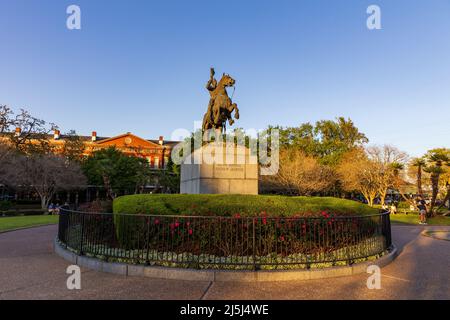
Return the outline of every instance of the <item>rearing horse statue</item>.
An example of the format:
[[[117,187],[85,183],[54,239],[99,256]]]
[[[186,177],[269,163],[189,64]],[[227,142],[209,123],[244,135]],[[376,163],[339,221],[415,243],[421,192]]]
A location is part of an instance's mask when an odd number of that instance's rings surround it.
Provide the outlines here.
[[[214,69],[211,67],[211,77],[206,86],[210,93],[210,100],[207,112],[204,115],[202,127],[204,131],[211,129],[220,129],[223,133],[227,120],[231,126],[234,122],[232,113],[234,110],[234,118],[239,120],[239,110],[236,104],[232,102],[226,90],[227,87],[233,87],[235,83],[235,80],[227,74],[224,73],[221,79],[218,83],[214,78]]]

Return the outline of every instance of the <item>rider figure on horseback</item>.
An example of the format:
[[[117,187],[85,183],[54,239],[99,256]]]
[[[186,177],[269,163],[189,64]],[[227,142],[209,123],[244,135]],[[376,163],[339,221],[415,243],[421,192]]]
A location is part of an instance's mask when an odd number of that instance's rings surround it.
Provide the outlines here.
[[[210,92],[210,98],[207,111],[204,116],[202,127],[204,131],[210,129],[220,129],[222,132],[225,128],[227,120],[231,126],[234,122],[232,115],[233,110],[235,113],[235,119],[239,119],[239,110],[236,104],[231,101],[226,90],[226,87],[233,87],[236,81],[228,75],[224,73],[219,83],[214,77],[215,73],[214,68],[211,68],[210,78],[206,85],[206,89]]]
[[[213,124],[213,113],[212,108],[214,104],[214,97],[213,93],[214,91],[217,87],[217,80],[214,78],[215,72],[214,68],[210,68],[210,78],[206,85],[206,89],[209,91],[210,95],[210,100],[208,106],[207,113],[207,117],[209,124]]]

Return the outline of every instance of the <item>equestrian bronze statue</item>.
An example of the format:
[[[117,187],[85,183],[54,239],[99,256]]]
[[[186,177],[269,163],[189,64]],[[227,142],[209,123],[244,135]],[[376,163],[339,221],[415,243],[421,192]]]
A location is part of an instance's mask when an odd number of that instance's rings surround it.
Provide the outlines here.
[[[211,129],[215,129],[224,132],[226,129],[226,123],[228,120],[229,126],[233,125],[234,121],[231,113],[234,111],[234,119],[239,119],[239,110],[236,104],[233,103],[226,90],[227,87],[234,87],[235,80],[228,75],[224,73],[219,83],[214,77],[215,73],[214,68],[211,68],[210,80],[207,82],[206,88],[210,94],[210,99],[207,112],[204,116],[202,128],[205,131]]]

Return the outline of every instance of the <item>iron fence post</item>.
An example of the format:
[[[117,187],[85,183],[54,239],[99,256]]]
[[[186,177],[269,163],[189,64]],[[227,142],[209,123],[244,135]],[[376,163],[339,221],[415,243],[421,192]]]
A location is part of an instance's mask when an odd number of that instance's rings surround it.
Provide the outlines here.
[[[80,256],[84,255],[83,250],[84,249],[83,246],[84,233],[85,225],[85,215],[84,213],[80,213],[82,217],[81,222],[81,232],[80,243],[79,254]]]
[[[385,237],[386,241],[386,248],[384,249],[388,249],[391,248],[392,244],[391,231],[390,218],[390,214],[388,213],[386,213],[382,215],[382,219],[383,235]]]
[[[145,263],[146,265],[150,265],[149,258],[149,253],[150,235],[150,218],[149,216],[147,223],[147,233],[146,252],[146,261]]]
[[[252,249],[253,259],[253,269],[255,272],[257,268],[256,267],[256,218],[253,218],[252,221],[252,245],[253,251]]]

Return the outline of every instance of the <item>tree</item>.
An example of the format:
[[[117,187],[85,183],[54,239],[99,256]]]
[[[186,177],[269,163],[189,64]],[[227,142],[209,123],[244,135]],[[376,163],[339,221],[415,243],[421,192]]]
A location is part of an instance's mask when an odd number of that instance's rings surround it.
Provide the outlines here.
[[[377,177],[378,191],[378,195],[380,196],[381,204],[385,204],[385,199],[389,188],[393,188],[400,170],[402,170],[408,158],[407,154],[392,146],[388,145],[381,146],[371,146],[366,149],[369,159],[373,161],[378,171]]]
[[[425,168],[426,164],[426,162],[424,158],[413,158],[410,163],[410,166],[416,168],[416,177],[417,193],[421,196],[423,197],[422,178],[423,170]]]
[[[5,144],[0,142],[0,171],[3,166],[4,168],[4,160],[5,162],[7,158],[12,152],[12,151],[9,145]]]
[[[423,171],[430,173],[430,179],[432,191],[432,195],[428,213],[430,216],[434,215],[433,210],[436,204],[436,200],[439,192],[439,182],[440,176],[446,172],[445,166],[450,166],[450,149],[442,148],[435,149],[429,150],[425,156],[427,162],[427,166]]]
[[[449,210],[450,208],[450,177],[446,179],[445,186],[445,195],[443,200],[441,204],[438,209],[439,209],[445,206],[446,203],[449,202]]]
[[[180,165],[175,164],[169,156],[169,158],[165,170],[157,170],[157,176],[158,184],[163,188],[163,192],[170,193],[179,192],[180,184]]]
[[[145,159],[126,155],[113,147],[102,149],[91,154],[83,163],[83,170],[88,178],[89,183],[95,185],[104,185],[108,198],[113,199],[120,193],[138,193],[141,188],[147,183],[150,177],[151,173],[150,167]]]
[[[76,133],[73,129],[64,135],[64,142],[63,147],[61,152],[63,156],[72,161],[81,162],[85,151],[85,143],[80,136],[76,134]]]
[[[29,154],[36,153],[49,153],[53,150],[49,141],[49,135],[53,130],[58,129],[56,125],[37,118],[33,116],[27,111],[23,109],[20,109],[19,113],[15,114],[9,107],[2,105],[0,108],[0,134],[7,139],[9,145],[14,149],[20,152]]]
[[[28,187],[36,192],[39,196],[41,200],[41,205],[42,209],[46,209],[50,201],[57,191],[64,190],[72,190],[80,187],[86,185],[86,179],[81,170],[79,165],[60,156],[49,154],[38,154],[26,155],[16,154],[13,162],[8,168],[8,179],[10,184],[14,186]]]
[[[408,166],[402,163],[395,163],[394,165],[393,163],[394,175],[393,188],[397,190],[404,201],[405,201],[411,206],[415,207],[417,210],[417,204],[414,198],[408,197],[407,194],[408,187],[411,185],[407,180],[407,174],[405,171],[406,168],[410,168]]]
[[[358,129],[350,119],[340,117],[335,120],[337,121],[327,120],[316,121],[315,125],[308,123],[301,124],[299,127],[290,127],[284,128],[279,126],[271,127],[280,131],[280,146],[288,148],[292,147],[302,150],[306,155],[316,157],[320,163],[334,166],[338,164],[342,155],[353,148],[360,147],[368,142],[367,137],[362,133]]]
[[[14,161],[13,156],[13,152],[9,145],[3,144],[5,143],[0,143],[0,184],[6,185],[10,179],[10,173],[9,171],[13,166]]]
[[[0,105],[0,134],[3,134],[9,132],[9,130],[13,124],[13,112],[8,106],[4,105]]]
[[[307,155],[301,150],[290,148],[283,148],[280,152],[280,165],[278,173],[273,178],[274,182],[278,184],[292,194],[305,195],[311,195],[315,193],[327,192],[334,184],[336,180],[336,176],[332,169],[327,166],[320,164],[316,158]]]
[[[351,192],[355,190],[362,193],[367,202],[372,207],[379,190],[379,167],[377,163],[369,158],[363,148],[356,148],[343,155],[337,169],[344,190]]]

